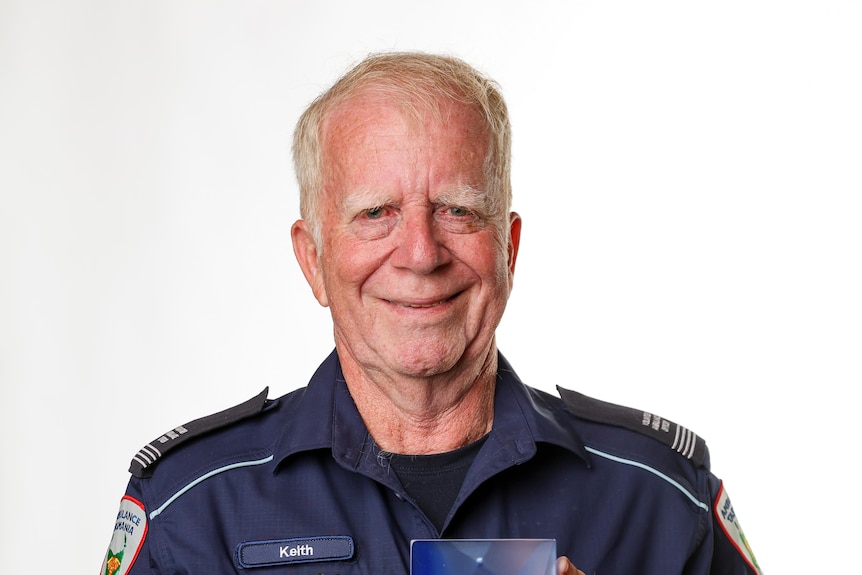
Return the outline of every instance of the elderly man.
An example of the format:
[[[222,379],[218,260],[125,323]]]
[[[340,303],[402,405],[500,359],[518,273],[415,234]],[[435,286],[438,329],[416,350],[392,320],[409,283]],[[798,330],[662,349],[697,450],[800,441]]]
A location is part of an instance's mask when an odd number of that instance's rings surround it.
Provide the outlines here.
[[[369,56],[308,107],[295,130],[294,158],[301,191],[301,219],[291,228],[295,255],[317,301],[332,311],[335,347],[306,387],[269,402],[265,392],[245,404],[174,429],[136,454],[103,570],[106,574],[260,572],[311,575],[408,574],[411,539],[547,538],[557,541],[559,574],[579,573],[566,556],[588,573],[686,574],[759,572],[720,480],[710,473],[705,443],[683,427],[651,414],[603,403],[561,388],[559,398],[523,385],[496,347],[495,334],[511,291],[521,231],[521,218],[510,210],[510,128],[505,104],[495,84],[458,59],[414,53]]]

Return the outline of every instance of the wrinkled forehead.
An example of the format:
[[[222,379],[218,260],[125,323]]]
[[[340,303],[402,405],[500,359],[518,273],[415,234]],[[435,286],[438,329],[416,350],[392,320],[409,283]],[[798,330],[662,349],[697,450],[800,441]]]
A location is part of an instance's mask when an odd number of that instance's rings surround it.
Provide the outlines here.
[[[377,120],[383,115],[400,118],[405,135],[420,134],[429,126],[442,127],[453,130],[460,130],[472,138],[482,139],[487,144],[490,131],[482,113],[475,107],[446,95],[431,91],[418,91],[396,86],[384,86],[372,84],[361,88],[333,103],[325,113],[321,127],[321,142],[324,156],[345,132],[357,130]]]

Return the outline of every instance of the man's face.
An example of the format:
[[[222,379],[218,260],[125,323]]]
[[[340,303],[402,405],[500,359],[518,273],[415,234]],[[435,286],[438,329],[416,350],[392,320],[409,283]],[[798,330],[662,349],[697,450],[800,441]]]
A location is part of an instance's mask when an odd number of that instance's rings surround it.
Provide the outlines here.
[[[295,252],[320,304],[330,307],[341,361],[353,362],[366,372],[392,377],[425,377],[462,369],[485,360],[494,349],[494,333],[509,297],[520,228],[520,218],[492,209],[483,168],[488,147],[489,133],[474,111],[460,104],[441,102],[441,121],[426,113],[421,120],[404,113],[380,95],[368,92],[338,106],[327,118],[322,132],[324,183],[321,201],[321,245],[318,253],[301,221],[293,229]]]

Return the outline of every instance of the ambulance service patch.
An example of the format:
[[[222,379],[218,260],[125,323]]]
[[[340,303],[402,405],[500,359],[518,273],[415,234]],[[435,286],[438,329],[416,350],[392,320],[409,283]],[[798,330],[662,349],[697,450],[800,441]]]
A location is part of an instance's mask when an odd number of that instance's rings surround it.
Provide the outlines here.
[[[147,519],[143,505],[135,499],[129,496],[123,496],[114,528],[112,538],[100,571],[100,575],[123,575],[129,572],[143,545],[147,530]]]
[[[721,527],[725,534],[754,572],[759,574],[762,573],[751,548],[743,532],[728,495],[722,483],[718,496],[715,501],[714,513]]]

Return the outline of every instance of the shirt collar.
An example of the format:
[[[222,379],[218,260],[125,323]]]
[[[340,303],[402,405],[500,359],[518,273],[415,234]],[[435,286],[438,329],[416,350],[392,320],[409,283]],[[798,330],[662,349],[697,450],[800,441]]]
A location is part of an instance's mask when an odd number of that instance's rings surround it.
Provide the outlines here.
[[[370,436],[347,388],[336,351],[333,351],[319,367],[306,387],[296,392],[301,395],[289,411],[281,439],[275,449],[275,460],[279,463],[296,453],[318,449],[331,449],[334,459],[346,468],[377,476],[381,466],[373,464],[378,450]],[[480,455],[481,460],[488,459],[487,474],[491,475],[503,468],[526,461],[536,453],[536,443],[550,443],[569,450],[588,463],[589,459],[582,441],[572,426],[566,424],[571,418],[565,416],[561,402],[556,398],[527,386],[522,382],[504,357],[499,353],[494,422],[491,433]]]
[[[559,398],[525,385],[520,379],[503,355],[498,354],[498,365],[497,386],[495,396],[495,416],[491,436],[499,445],[504,446],[510,455],[517,458],[519,463],[533,456],[536,450],[536,444],[545,443],[556,445],[572,452],[588,462],[589,458],[580,437],[571,424],[572,419],[565,410]],[[527,455],[526,458],[516,457],[518,453]]]

